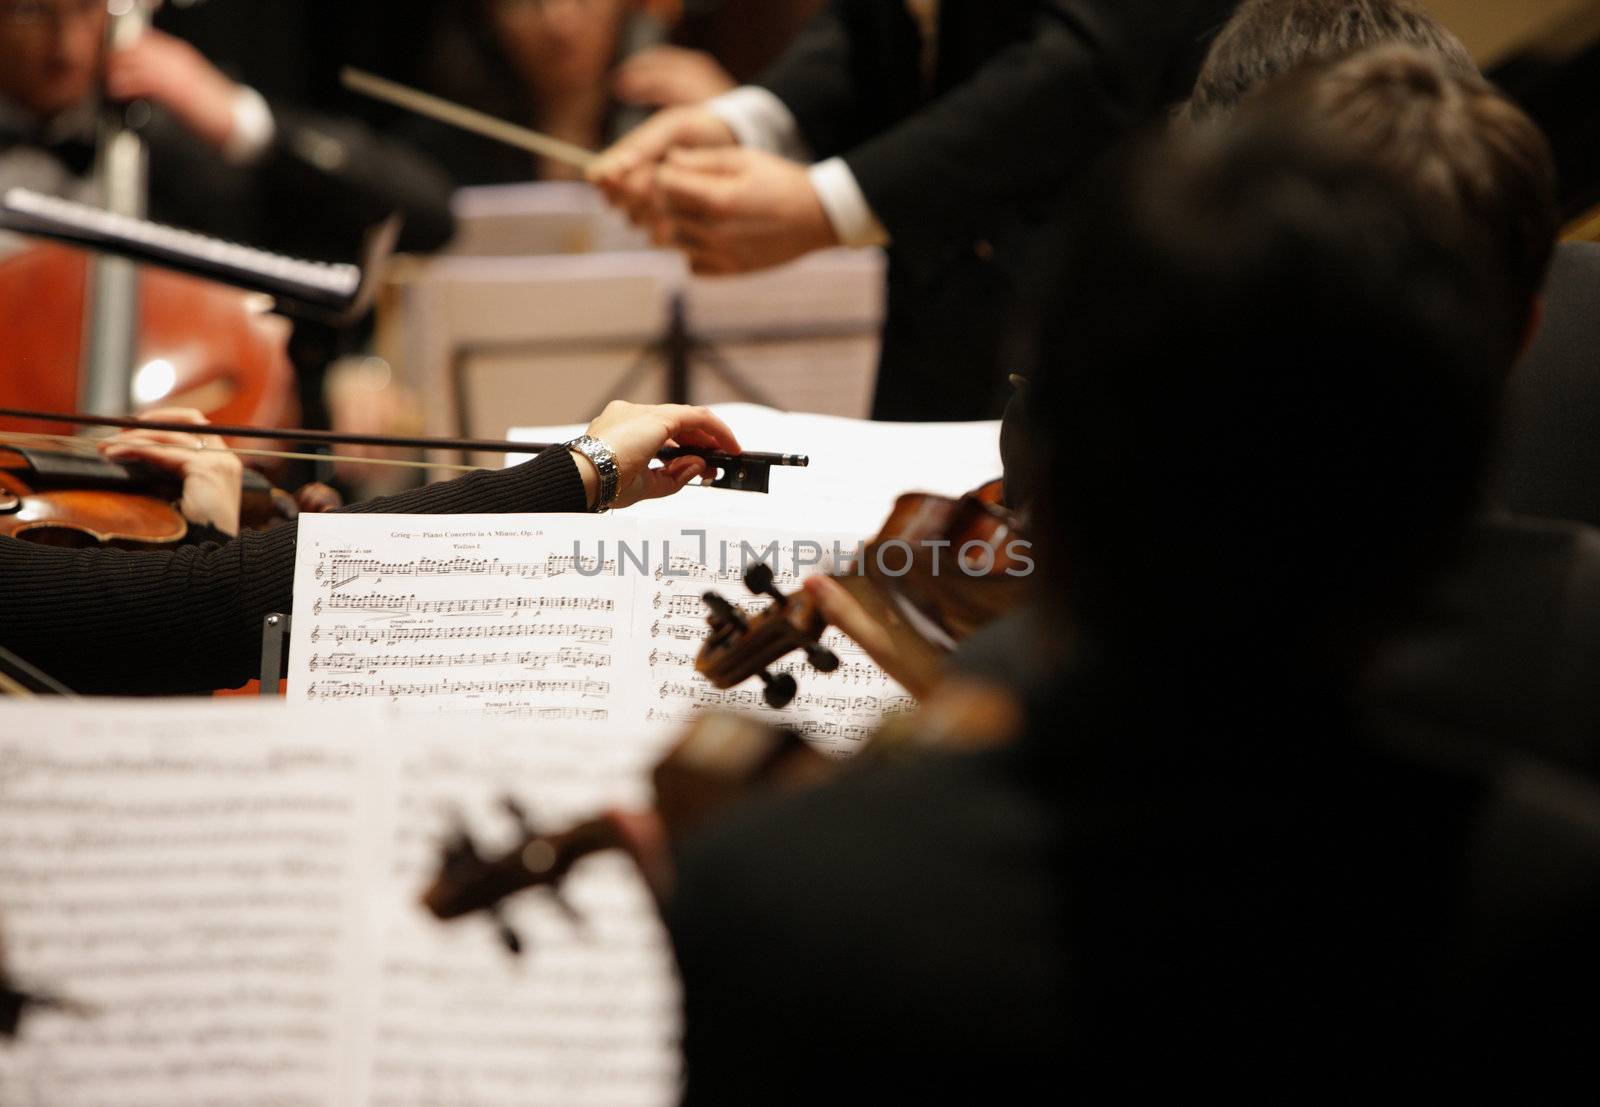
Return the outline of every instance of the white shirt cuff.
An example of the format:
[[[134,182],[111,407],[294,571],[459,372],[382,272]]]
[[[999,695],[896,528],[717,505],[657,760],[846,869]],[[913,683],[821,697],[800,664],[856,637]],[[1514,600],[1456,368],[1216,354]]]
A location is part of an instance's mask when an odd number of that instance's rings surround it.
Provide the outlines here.
[[[814,189],[841,243],[851,247],[881,246],[890,243],[889,235],[874,214],[853,174],[843,159],[835,157],[811,166],[808,172]]]
[[[222,152],[227,161],[236,165],[245,165],[260,159],[276,137],[276,124],[269,106],[259,92],[248,86],[241,86],[233,105],[233,129]]]
[[[810,150],[801,134],[795,117],[777,96],[765,88],[747,85],[739,87],[706,101],[703,106],[728,125],[740,145],[773,153],[803,163],[811,161]]]

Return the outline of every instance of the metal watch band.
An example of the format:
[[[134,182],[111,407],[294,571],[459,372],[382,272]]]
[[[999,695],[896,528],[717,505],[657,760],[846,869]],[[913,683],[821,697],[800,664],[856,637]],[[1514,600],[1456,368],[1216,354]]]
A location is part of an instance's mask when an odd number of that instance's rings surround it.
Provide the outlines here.
[[[608,510],[616,499],[619,489],[619,470],[614,452],[604,441],[589,435],[583,435],[566,443],[567,447],[584,455],[594,464],[600,479],[600,485],[594,510],[599,513]]]

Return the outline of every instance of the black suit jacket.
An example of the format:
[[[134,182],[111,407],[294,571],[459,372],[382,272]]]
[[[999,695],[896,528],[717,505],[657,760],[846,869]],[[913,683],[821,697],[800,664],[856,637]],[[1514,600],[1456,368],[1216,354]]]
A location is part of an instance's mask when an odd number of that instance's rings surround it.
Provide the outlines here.
[[[1397,741],[1447,742],[1471,754],[1485,750],[1516,751],[1600,778],[1600,531],[1567,522],[1488,514],[1474,522],[1452,567],[1422,596],[1418,605],[1374,655],[1364,686],[1364,706],[1378,730]],[[1040,626],[1034,613],[1023,612],[996,622],[965,641],[952,658],[952,667],[966,677],[1014,687],[1030,687],[1038,678]]]
[[[1593,1006],[1600,917],[1600,798],[1585,780],[1529,762],[1464,761],[1453,748],[1404,753],[1366,740],[1335,704],[1284,701],[1266,680],[1229,715],[1203,716],[1178,689],[1133,681],[1075,687],[1058,681],[1016,748],[854,768],[831,787],[741,809],[679,849],[680,884],[666,915],[683,976],[688,1105],[811,1104],[827,1099],[915,1104],[1192,1101],[1214,1092],[1242,1102],[1308,1098],[1357,1102],[1421,1091],[1476,1090],[1507,1072],[1531,1086],[1583,1070],[1600,1026]]]
[[[871,207],[893,239],[887,322],[874,416],[899,419],[996,417],[1004,403],[1005,367],[997,364],[997,350],[1023,275],[1029,270],[1028,246],[1070,182],[1127,129],[1187,93],[1209,37],[1227,18],[1234,0],[942,0],[937,65],[931,87],[923,87],[919,33],[901,0],[835,0],[810,23],[792,48],[759,82],[785,101],[817,158],[844,156]]]
[[[1558,246],[1543,297],[1543,319],[1534,342],[1510,379],[1501,466],[1501,499],[1516,513],[1569,519],[1600,527],[1600,243],[1569,243]]]
[[[163,111],[155,114],[145,134],[150,148],[150,214],[157,220],[284,253],[320,260],[358,261],[366,230],[396,212],[404,219],[399,249],[425,253],[442,247],[455,231],[449,204],[453,183],[432,161],[408,147],[383,138],[352,120],[320,115],[274,103],[275,140],[259,161],[247,166],[232,166]]]

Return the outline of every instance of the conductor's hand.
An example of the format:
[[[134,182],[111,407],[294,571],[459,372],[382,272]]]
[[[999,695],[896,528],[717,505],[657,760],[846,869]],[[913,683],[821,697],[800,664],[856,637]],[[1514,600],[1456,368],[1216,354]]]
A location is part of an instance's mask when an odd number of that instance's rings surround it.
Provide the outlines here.
[[[219,151],[227,147],[235,125],[234,107],[241,89],[190,44],[172,35],[149,29],[134,43],[107,56],[105,80],[107,94],[115,101],[147,99],[171,112],[188,130]]]
[[[640,405],[613,400],[589,426],[586,433],[608,444],[618,462],[618,494],[613,506],[624,507],[639,501],[671,495],[708,471],[704,461],[695,457],[678,458],[662,466],[652,466],[658,451],[665,447],[683,446],[736,454],[742,449],[730,428],[708,408],[683,405]],[[591,507],[596,504],[599,490],[599,476],[590,460],[574,451]]]
[[[588,179],[601,190],[610,202],[621,210],[637,225],[652,226],[659,214],[654,188],[656,171],[671,150],[682,148],[722,148],[735,146],[736,138],[725,122],[703,107],[679,106],[660,111],[599,155],[586,172]]]
[[[923,675],[905,663],[889,631],[868,612],[857,599],[835,580],[825,575],[818,574],[806,578],[803,586],[825,619],[858,645],[892,678],[919,700],[924,699],[933,690]]]
[[[744,148],[701,150],[674,150],[655,175],[665,221],[655,232],[659,245],[677,245],[688,254],[694,272],[702,274],[741,273],[782,264],[812,251],[838,245],[839,239],[804,166],[770,153]]]
[[[103,456],[113,461],[136,461],[177,474],[184,480],[179,508],[184,516],[193,523],[211,526],[224,533],[237,536],[240,526],[241,484],[242,465],[236,455],[227,451],[224,439],[214,435],[138,429],[124,431],[98,445]],[[200,412],[186,407],[150,410],[142,417],[156,421],[193,423],[201,427],[208,421]]]

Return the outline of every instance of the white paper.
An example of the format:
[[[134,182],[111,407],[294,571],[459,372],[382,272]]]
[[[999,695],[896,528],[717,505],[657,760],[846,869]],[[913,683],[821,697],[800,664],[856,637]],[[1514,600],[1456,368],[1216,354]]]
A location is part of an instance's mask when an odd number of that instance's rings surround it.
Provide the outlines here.
[[[900,494],[920,491],[956,497],[1000,476],[999,421],[944,423],[883,423],[829,416],[782,412],[754,404],[734,403],[712,406],[734,432],[745,450],[805,454],[811,459],[808,468],[773,468],[770,493],[764,495],[691,487],[672,497],[627,508],[629,516],[660,518],[692,525],[739,526],[753,521],[781,523],[796,530],[844,534],[856,540],[875,536]],[[562,442],[583,432],[582,425],[513,428],[507,436],[513,441]],[[508,464],[527,459],[525,455],[511,455]]]
[[[304,713],[220,710],[214,705],[40,703],[0,708],[0,922],[10,971],[21,981],[98,1007],[92,1020],[45,1012],[29,1017],[21,1045],[0,1049],[0,1101],[10,1105],[150,1107],[347,1104],[352,1090],[358,920],[368,888],[373,805],[368,764],[360,743]]]
[[[541,891],[509,901],[506,914],[527,946],[521,960],[506,954],[483,919],[438,923],[416,904],[436,865],[438,843],[458,810],[487,852],[514,842],[517,828],[496,803],[513,795],[553,831],[610,806],[644,803],[644,770],[661,752],[640,736],[622,731],[531,728],[528,723],[266,702],[0,702],[0,918],[8,969],[20,984],[96,1005],[92,1019],[45,1011],[28,1015],[20,1042],[0,1047],[0,1102],[8,1106],[349,1107],[440,1104],[665,1107],[677,1098],[678,996],[666,939],[641,880],[621,856],[596,856],[577,865],[564,888],[577,923]]]
[[[609,516],[555,515],[431,516],[331,514],[303,517],[299,536],[289,686],[290,698],[313,702],[375,701],[404,708],[518,717],[562,727],[620,727],[659,743],[669,741],[698,710],[709,707],[739,709],[798,726],[827,750],[845,754],[858,747],[887,713],[911,708],[911,698],[856,647],[832,630],[823,640],[843,662],[834,673],[817,673],[798,653],[771,667],[795,675],[800,691],[793,705],[780,711],[765,706],[759,681],[719,691],[694,672],[694,657],[708,630],[702,592],[713,588],[751,614],[772,601],[748,593],[740,579],[750,563],[769,560],[777,571],[776,587],[786,593],[799,586],[799,570],[856,549],[847,536],[753,524],[713,530],[617,513]]]

